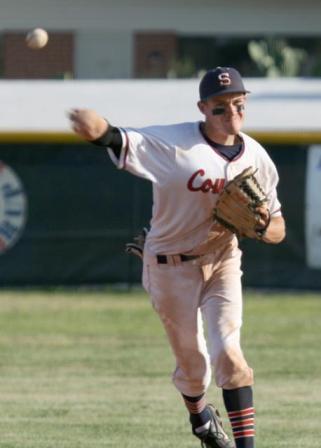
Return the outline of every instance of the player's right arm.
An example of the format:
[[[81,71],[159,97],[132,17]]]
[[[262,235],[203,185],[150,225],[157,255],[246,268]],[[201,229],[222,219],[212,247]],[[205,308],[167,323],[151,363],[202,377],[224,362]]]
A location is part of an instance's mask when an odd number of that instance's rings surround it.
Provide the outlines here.
[[[101,116],[95,111],[90,109],[74,109],[69,112],[69,118],[71,122],[71,126],[74,132],[82,138],[88,141],[93,141],[99,138],[107,132],[109,125],[108,121]]]
[[[75,133],[87,141],[100,146],[106,148],[111,159],[118,169],[125,169],[133,174],[156,183],[164,183],[175,166],[175,145],[168,144],[163,137],[164,132],[157,127],[142,128],[140,129],[114,127],[108,121],[93,110],[89,109],[72,109],[69,114],[71,126]]]
[[[73,109],[69,114],[72,130],[82,138],[89,142],[103,147],[107,147],[112,150],[116,159],[119,159],[123,145],[122,137],[120,131],[117,127],[113,127],[109,122],[95,111],[90,109]]]

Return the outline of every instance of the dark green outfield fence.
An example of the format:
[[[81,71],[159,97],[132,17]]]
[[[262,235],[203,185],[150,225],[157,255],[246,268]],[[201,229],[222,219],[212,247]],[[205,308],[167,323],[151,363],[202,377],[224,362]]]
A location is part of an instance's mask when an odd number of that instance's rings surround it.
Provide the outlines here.
[[[0,286],[45,285],[69,285],[117,283],[135,283],[140,281],[141,265],[139,260],[124,253],[124,245],[141,227],[149,223],[151,204],[151,188],[149,183],[114,168],[104,150],[87,145],[75,144],[24,144],[2,143],[0,147],[0,160],[7,166],[11,167],[22,182],[28,203],[26,223],[20,237],[12,247],[2,252],[0,256]],[[243,265],[245,286],[321,289],[321,270],[307,268],[305,258],[304,212],[307,146],[269,145],[265,144],[278,168],[281,179],[279,193],[287,223],[287,240],[278,246],[271,246],[252,241],[241,242],[244,253]]]

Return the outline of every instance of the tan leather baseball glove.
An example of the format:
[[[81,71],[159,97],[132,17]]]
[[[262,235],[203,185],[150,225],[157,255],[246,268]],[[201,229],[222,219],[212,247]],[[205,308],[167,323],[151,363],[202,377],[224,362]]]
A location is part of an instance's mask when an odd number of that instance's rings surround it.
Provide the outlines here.
[[[256,170],[250,166],[244,170],[232,180],[228,182],[220,194],[213,212],[214,219],[239,237],[245,237],[257,239],[262,238],[270,222],[270,214],[267,205],[267,199],[266,195],[255,176]]]

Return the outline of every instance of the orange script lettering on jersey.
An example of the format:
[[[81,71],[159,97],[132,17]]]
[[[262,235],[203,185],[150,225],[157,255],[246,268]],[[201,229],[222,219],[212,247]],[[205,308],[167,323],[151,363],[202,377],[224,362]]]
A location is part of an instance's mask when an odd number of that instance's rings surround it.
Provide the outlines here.
[[[202,168],[193,174],[188,181],[187,186],[190,191],[201,191],[205,193],[210,192],[217,194],[221,192],[224,187],[225,183],[225,178],[220,178],[213,180],[209,178],[205,179],[201,179],[205,174],[205,172]]]

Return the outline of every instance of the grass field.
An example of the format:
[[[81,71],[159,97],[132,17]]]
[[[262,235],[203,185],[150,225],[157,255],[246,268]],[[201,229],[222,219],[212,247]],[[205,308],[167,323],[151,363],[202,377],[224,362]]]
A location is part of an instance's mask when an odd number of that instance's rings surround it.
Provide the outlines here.
[[[171,383],[170,375],[173,368],[173,359],[157,316],[151,309],[147,296],[141,291],[131,293],[104,291],[3,291],[0,297],[0,448],[89,448],[112,447],[136,448],[199,447],[198,441],[191,435],[186,412],[179,395]],[[319,448],[321,444],[321,355],[321,294],[263,294],[246,292],[243,338],[243,346],[256,375],[257,448]],[[209,392],[209,398],[223,410],[220,392],[212,385]]]

